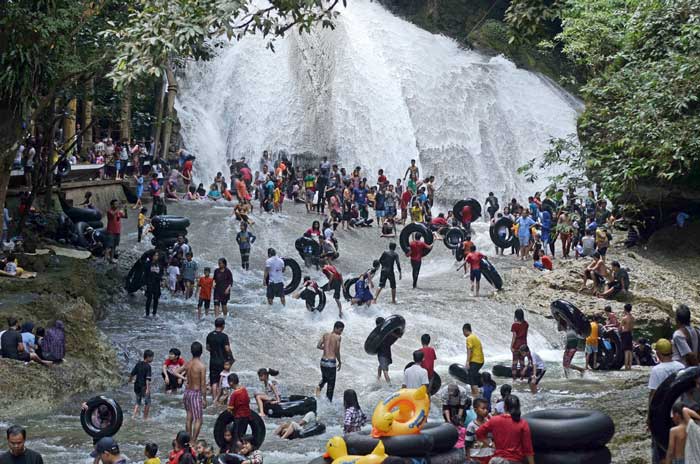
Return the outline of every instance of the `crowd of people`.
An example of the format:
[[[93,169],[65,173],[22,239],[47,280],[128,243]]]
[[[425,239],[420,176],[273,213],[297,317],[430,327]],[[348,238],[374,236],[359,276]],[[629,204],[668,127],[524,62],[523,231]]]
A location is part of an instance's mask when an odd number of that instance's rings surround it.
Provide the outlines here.
[[[233,212],[241,227],[235,238],[239,247],[242,270],[250,271],[250,257],[256,237],[250,230],[255,201],[260,215],[282,212],[285,199],[304,204],[306,213],[319,216],[303,236],[316,242],[321,252],[316,260],[305,261],[306,266],[318,266],[329,281],[324,286],[307,277],[294,297],[304,299],[310,310],[319,291],[333,291],[340,320],[344,315],[340,296],[344,279],[336,265],[339,254],[337,231],[377,226],[380,237],[396,237],[399,227],[421,222],[440,241],[450,227],[464,230],[462,267],[469,276],[472,294],[479,296],[483,255],[472,241],[472,222],[482,219],[467,205],[459,213],[435,211],[435,177],[422,175],[413,159],[402,177],[391,182],[381,169],[371,182],[359,166],[349,171],[324,157],[317,168],[298,169],[286,157],[274,162],[266,151],[255,173],[244,158],[230,163],[229,180],[219,171],[208,188],[192,184],[193,156],[181,150],[178,167],[171,167],[169,179],[156,169],[147,185],[140,169],[135,172],[138,203],[138,240],[142,239],[149,221],[141,200],[146,188],[152,198],[151,217],[164,213],[167,201],[235,201]],[[209,463],[216,454],[236,453],[245,456],[244,464],[262,464],[263,456],[246,432],[254,406],[263,418],[267,405],[281,402],[281,390],[275,369],[261,368],[257,373],[261,384],[252,397],[234,369],[235,361],[225,329],[234,280],[226,258],[220,258],[213,273],[209,267],[200,270],[191,245],[182,234],[172,246],[154,251],[146,263],[145,316],[156,316],[162,289],[197,300],[197,318],[208,315],[213,299],[215,326],[204,343],[192,342],[188,361],[173,347],[161,365],[166,393],[182,393],[186,417],[185,430],[178,433],[168,463]],[[451,382],[440,395],[445,421],[454,424],[460,434],[457,447],[464,448],[466,463],[535,462],[527,421],[521,418],[519,398],[512,394],[513,385],[526,381],[531,393],[536,394],[548,368],[542,359],[528,344],[528,326],[523,309],[516,309],[511,330],[512,384],[502,384],[499,399],[491,399],[498,386],[488,372],[480,372],[485,362],[482,344],[470,322],[463,325],[466,348],[465,369],[470,390]],[[581,292],[586,290],[589,279],[594,283],[592,294],[609,299],[629,290],[629,275],[618,261],[606,262],[614,218],[604,199],[597,199],[591,190],[584,199],[560,189],[544,199],[538,191],[522,205],[514,198],[501,210],[498,199],[492,192],[485,200],[486,219],[495,227],[503,217],[512,220],[511,231],[496,230],[497,235],[515,235],[511,253],[522,260],[531,260],[538,271],[552,269],[554,259],[591,257],[592,262],[583,269]],[[635,322],[631,305],[625,304],[621,323],[610,306],[606,307],[606,321],[600,313],[590,317],[591,335],[585,339],[585,367],[571,364],[582,341],[572,327],[559,327],[567,333],[563,363],[564,371],[595,369],[601,323],[621,333],[625,355],[625,368],[630,370],[633,358],[632,337]],[[698,332],[690,327],[690,312],[681,308],[676,314],[679,327],[671,342],[661,339],[654,347],[660,363],[653,368],[649,382],[650,396],[666,375],[697,362]],[[401,280],[400,257],[393,240],[371,268],[357,275],[352,305],[375,304],[388,281],[391,291],[391,303],[397,303],[395,270]],[[2,335],[3,356],[28,361],[59,362],[63,355],[55,352],[57,343],[48,341],[50,328],[42,342],[39,329],[23,325],[21,334],[16,320],[10,320],[10,329]],[[327,400],[333,402],[336,377],[342,366],[341,345],[345,322],[339,320],[315,344],[320,351],[320,381],[316,386],[317,397],[324,389]],[[435,373],[436,354],[426,333],[403,374],[403,388],[429,387]],[[135,403],[132,417],[150,417],[154,352],[148,349],[130,372],[129,380],[134,382]],[[235,418],[225,435],[226,446],[217,450],[199,437],[208,396],[212,405],[225,405]],[[265,262],[263,283],[270,306],[277,298],[284,305],[284,262],[271,247]],[[107,258],[117,258],[122,218],[126,217],[127,209],[113,202],[107,214]],[[343,427],[346,433],[359,430],[368,422],[353,389],[343,393],[344,412]],[[419,233],[411,237],[406,255],[412,267],[412,287],[417,289],[422,260],[431,247]],[[125,462],[114,439],[106,436],[95,444],[95,461],[108,464]],[[377,380],[390,383],[391,345],[396,340],[386,339],[378,351]],[[287,439],[318,419],[308,413],[302,420],[280,423],[275,434]],[[124,152],[138,159],[142,149],[129,147],[114,148],[116,164]],[[144,451],[148,464],[157,463],[158,445],[149,442]],[[690,415],[681,408],[673,417],[679,424]],[[15,440],[26,433],[13,428],[7,432]],[[201,359],[205,349],[210,353],[208,367]],[[376,291],[373,280],[377,270],[381,273]],[[674,443],[684,440],[675,428]],[[120,163],[115,175],[123,177]],[[679,456],[680,443],[672,451]]]

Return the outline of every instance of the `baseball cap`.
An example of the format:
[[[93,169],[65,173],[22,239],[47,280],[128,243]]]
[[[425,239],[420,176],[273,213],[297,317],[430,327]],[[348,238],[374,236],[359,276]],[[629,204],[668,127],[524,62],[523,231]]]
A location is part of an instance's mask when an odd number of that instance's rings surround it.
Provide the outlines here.
[[[668,339],[662,338],[656,341],[656,343],[652,345],[652,348],[656,350],[663,355],[670,355],[672,352],[672,347],[671,343]]]
[[[89,455],[93,458],[99,456],[105,452],[109,452],[112,454],[117,454],[120,452],[119,447],[116,441],[111,437],[103,437],[96,443],[94,451]]]

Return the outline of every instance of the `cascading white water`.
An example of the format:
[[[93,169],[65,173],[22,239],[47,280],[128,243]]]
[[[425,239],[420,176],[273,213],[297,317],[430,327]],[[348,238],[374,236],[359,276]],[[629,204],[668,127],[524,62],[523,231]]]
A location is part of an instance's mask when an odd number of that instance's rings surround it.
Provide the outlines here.
[[[416,158],[426,173],[435,174],[440,195],[449,199],[471,195],[482,199],[490,189],[502,198],[521,195],[532,190],[516,172],[516,168],[545,151],[550,137],[562,137],[574,132],[578,104],[562,90],[536,74],[521,70],[504,58],[493,58],[462,49],[453,40],[428,33],[395,16],[370,0],[354,0],[340,14],[335,30],[319,30],[301,35],[294,33],[275,44],[276,54],[266,49],[262,37],[250,37],[234,44],[225,44],[217,59],[188,67],[177,105],[185,145],[197,156],[197,177],[205,182],[225,166],[227,158],[245,156],[256,160],[264,149],[296,153],[307,151],[336,158],[346,167],[359,165],[370,171],[365,174],[372,179],[379,168],[384,168],[392,178],[403,174],[410,159]]]

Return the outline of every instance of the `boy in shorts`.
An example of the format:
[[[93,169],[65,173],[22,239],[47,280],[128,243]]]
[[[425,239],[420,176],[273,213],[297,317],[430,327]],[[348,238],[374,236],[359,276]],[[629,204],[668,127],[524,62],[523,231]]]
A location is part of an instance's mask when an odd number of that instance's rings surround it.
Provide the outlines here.
[[[185,377],[179,373],[179,370],[185,363],[184,359],[182,359],[180,350],[176,348],[172,348],[169,352],[168,357],[164,362],[162,369],[162,376],[164,379],[166,393],[177,393],[178,389],[182,386]]]
[[[213,285],[214,281],[212,277],[210,277],[211,269],[208,267],[204,267],[204,275],[199,278],[197,285],[199,292],[197,310],[198,319],[201,319],[202,316],[201,311],[203,305],[206,313],[204,314],[208,316],[208,312],[210,307]]]
[[[134,420],[138,415],[140,406],[143,404],[143,418],[147,421],[150,408],[151,399],[150,396],[150,386],[152,375],[151,364],[155,354],[150,350],[145,350],[143,356],[143,360],[138,362],[131,371],[129,379],[129,383],[134,381],[134,392],[136,396],[136,403],[134,407],[133,414]]]
[[[181,276],[184,284],[184,288],[185,298],[188,299],[193,295],[194,291],[194,286],[198,265],[193,259],[193,255],[191,251],[188,251],[186,255],[186,260],[182,263],[181,268],[182,266]]]

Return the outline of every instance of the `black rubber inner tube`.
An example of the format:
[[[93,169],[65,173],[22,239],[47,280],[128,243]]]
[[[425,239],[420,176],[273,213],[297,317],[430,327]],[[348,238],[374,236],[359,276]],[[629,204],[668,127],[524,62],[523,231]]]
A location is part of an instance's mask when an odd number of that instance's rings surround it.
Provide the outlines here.
[[[381,440],[384,446],[386,454],[393,456],[407,457],[418,456],[424,456],[432,451],[434,444],[434,438],[424,433],[387,437],[382,437]],[[350,455],[366,455],[371,453],[378,444],[380,440],[371,436],[369,431],[365,432],[355,432],[345,435],[344,438]]]
[[[673,425],[670,412],[673,405],[684,393],[694,388],[696,380],[700,374],[700,367],[696,366],[694,367],[689,367],[671,375],[657,388],[651,400],[648,415],[651,433],[662,455],[665,455],[668,445],[669,431]]]
[[[466,384],[470,384],[470,381],[467,369],[463,365],[455,363],[449,366],[448,371],[451,376],[457,380],[461,382]]]
[[[102,396],[98,396],[90,399],[86,402],[87,409],[81,411],[80,419],[83,430],[90,436],[97,439],[109,436],[114,436],[119,430],[123,421],[123,413],[118,403],[113,399]]]
[[[498,364],[493,366],[491,372],[493,376],[503,378],[512,378],[512,370],[511,366],[507,366],[502,364]]]
[[[316,412],[317,408],[316,398],[298,395],[292,395],[287,398],[282,398],[281,403],[273,404],[268,402],[264,403],[265,413],[267,416],[275,418],[286,417],[290,417],[303,415],[309,412]]]
[[[186,237],[188,232],[186,229],[179,230],[169,229],[157,229],[153,231],[153,236],[160,240],[170,239],[172,238],[176,238],[181,235]]]
[[[414,234],[416,233],[420,234],[424,242],[429,245],[432,245],[433,241],[433,234],[423,223],[412,223],[405,226],[401,231],[399,238],[400,248],[407,254],[410,250],[410,243]],[[429,254],[430,250],[426,250],[425,255]]]
[[[290,270],[292,273],[292,278],[290,282],[284,287],[284,294],[288,295],[292,293],[297,289],[301,282],[302,277],[302,273],[299,265],[294,259],[290,258],[282,258],[285,264],[285,268]]]
[[[66,176],[70,173],[71,169],[71,165],[68,159],[64,158],[58,163],[56,167],[57,171],[57,174],[62,177]]]
[[[301,297],[305,302],[307,304],[307,308],[312,312],[322,312],[324,309],[327,301],[325,293],[319,288],[318,290],[314,290],[311,288],[305,288],[301,293]],[[309,301],[307,298],[309,293],[313,295],[313,301],[309,307]]]
[[[507,217],[502,217],[490,226],[489,233],[491,240],[497,247],[505,249],[510,248],[515,245],[517,238],[512,232],[513,221]],[[498,232],[503,229],[507,231],[505,237],[501,237]]]
[[[594,367],[597,370],[619,370],[624,364],[624,353],[622,346],[621,338],[618,332],[613,329],[601,329],[599,337],[597,363]]]
[[[391,315],[385,319],[384,323],[371,331],[366,340],[364,345],[364,349],[367,354],[376,355],[381,345],[390,334],[401,336],[405,330],[406,321],[401,315]],[[391,344],[393,345],[398,337],[395,337]]]
[[[295,247],[299,254],[302,259],[304,259],[308,256],[321,256],[321,247],[318,241],[311,237],[306,237],[302,236],[295,241]],[[310,254],[305,251],[308,247],[311,251]]]
[[[434,395],[438,393],[442,385],[441,377],[435,372],[434,372],[433,376],[430,380],[430,381],[428,388],[430,396]]]
[[[558,322],[562,322],[568,327],[572,328],[580,338],[585,338],[589,336],[591,331],[590,324],[585,315],[571,303],[565,300],[555,300],[550,305],[550,310],[552,315]]]
[[[289,439],[302,439],[322,434],[326,431],[326,426],[322,423],[316,423],[309,426],[305,426],[302,430],[297,433],[293,434]]]
[[[524,416],[529,425],[532,437],[533,447],[536,451],[553,450],[565,451],[586,450],[605,446],[615,434],[615,427],[613,421],[608,415],[596,410],[569,408],[562,409],[549,409],[530,412]]]
[[[501,290],[503,285],[502,278],[493,265],[486,257],[481,259],[481,273],[484,277],[492,286],[498,290]]]
[[[101,221],[102,217],[102,213],[98,210],[89,208],[83,208],[69,207],[64,209],[64,213],[74,222],[78,222],[85,221],[83,222]]]
[[[465,206],[470,206],[472,213],[472,222],[477,221],[481,217],[482,213],[482,209],[481,205],[477,200],[473,198],[468,198],[470,199],[461,200],[456,203],[453,207],[453,213],[455,218],[462,222],[462,211]]]
[[[182,230],[187,228],[190,224],[190,220],[186,217],[171,215],[158,215],[151,218],[151,223],[156,230]]]
[[[256,412],[251,411],[252,416],[248,428],[251,430],[252,440],[256,448],[260,447],[264,441],[266,434],[265,424],[262,418]],[[225,410],[218,417],[215,423],[213,435],[218,447],[223,448],[226,444],[224,440],[224,433],[227,425],[232,422],[234,418],[232,412]],[[239,436],[246,435],[246,431],[239,431]]]
[[[449,228],[445,234],[443,242],[447,248],[453,250],[462,247],[462,243],[465,238],[465,234],[463,229],[457,227]]]
[[[347,302],[354,298],[354,288],[355,284],[360,278],[354,277],[355,278],[346,279],[343,284],[343,295]]]
[[[87,224],[94,229],[100,229],[104,228],[102,221],[88,221]]]
[[[457,261],[461,261],[464,260],[464,247],[457,247],[457,248],[455,251],[455,258]]]
[[[456,428],[451,424],[443,422],[441,423],[429,423],[425,425],[421,431],[421,435],[426,435],[432,437],[433,441],[433,447],[430,453],[442,453],[452,449],[458,440],[458,433]]]
[[[135,189],[126,183],[122,181],[122,189],[126,198],[128,202],[132,204],[137,203],[138,199]]]
[[[611,464],[612,460],[611,454],[608,448],[604,448],[585,449],[573,451],[536,451],[535,456],[535,464]]]

